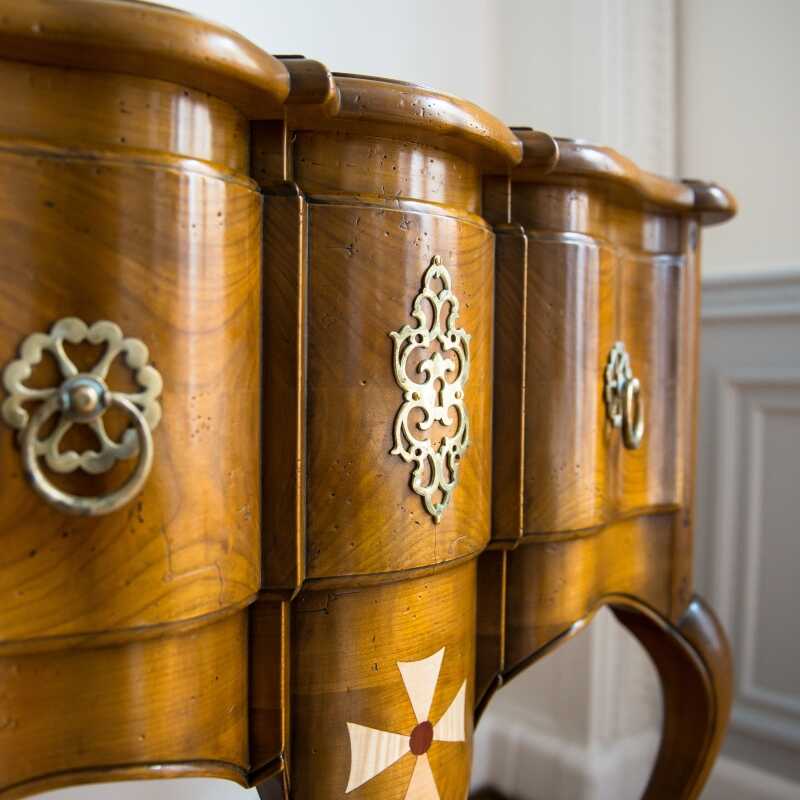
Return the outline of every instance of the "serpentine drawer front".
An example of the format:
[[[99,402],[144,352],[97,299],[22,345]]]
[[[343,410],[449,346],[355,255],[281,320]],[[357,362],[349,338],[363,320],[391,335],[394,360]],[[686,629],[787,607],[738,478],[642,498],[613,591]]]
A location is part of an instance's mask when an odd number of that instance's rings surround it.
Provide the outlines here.
[[[129,0],[0,0],[0,681],[0,799],[8,800],[79,782],[182,776],[220,776],[299,800],[444,800],[468,795],[474,721],[497,686],[585,623],[606,602],[651,651],[664,679],[666,706],[664,742],[647,798],[696,798],[725,728],[729,683],[726,642],[710,610],[691,597],[692,480],[700,226],[732,215],[733,199],[712,185],[674,182],[643,174],[615,152],[507,126],[470,102],[398,81],[338,74],[305,57],[272,57],[231,31],[176,11]]]

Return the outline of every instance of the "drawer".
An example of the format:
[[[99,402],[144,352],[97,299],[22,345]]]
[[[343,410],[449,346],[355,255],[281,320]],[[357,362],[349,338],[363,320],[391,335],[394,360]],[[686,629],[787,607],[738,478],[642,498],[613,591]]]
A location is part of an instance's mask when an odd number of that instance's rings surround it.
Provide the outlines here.
[[[309,216],[308,471],[307,566],[309,578],[394,571],[427,566],[476,554],[486,543],[489,526],[493,288],[493,236],[484,224],[435,214],[361,206],[311,204]],[[418,365],[438,353],[453,364],[445,379],[456,378],[458,351],[444,349],[436,340],[412,353],[404,373],[409,379],[404,389],[399,386],[393,366],[398,336],[389,335],[419,324],[411,314],[417,302],[430,322],[432,309],[428,298],[446,289],[458,301],[457,327],[468,333],[468,371],[460,406],[466,410],[468,447],[457,456],[457,483],[451,492],[430,495],[432,505],[446,500],[446,508],[437,519],[423,496],[409,486],[415,464],[398,455],[395,447],[415,447],[398,426],[405,423],[398,413],[414,392],[423,395],[425,378]],[[435,451],[445,435],[455,445],[460,421],[456,406],[449,409],[450,422],[435,421],[428,430],[416,427],[424,421],[422,404],[413,403],[407,423],[411,438],[432,442]],[[435,256],[440,256],[447,286],[431,272]],[[428,484],[432,476],[426,460],[421,484]],[[443,308],[442,322],[447,318],[449,302]]]
[[[589,529],[609,521],[614,501],[613,440],[605,424],[605,410],[600,382],[608,353],[614,341],[615,309],[615,252],[605,244],[587,237],[529,232],[526,332],[524,533]]]
[[[683,432],[682,396],[692,388],[681,384],[682,357],[686,349],[685,337],[693,332],[685,330],[684,281],[688,279],[685,259],[679,255],[646,256],[622,253],[620,259],[618,340],[623,343],[630,358],[631,369],[641,388],[639,398],[645,422],[641,443],[637,449],[624,448],[621,456],[618,508],[621,513],[677,504],[681,497],[684,465],[681,452]]]
[[[5,556],[0,562],[0,639],[68,635],[183,620],[245,602],[259,586],[258,371],[259,366],[260,198],[246,180],[172,164],[146,166],[123,159],[84,158],[67,154],[4,152],[0,154],[0,184],[6,201],[0,217],[0,319],[0,364],[19,364],[19,381],[6,372],[7,410],[24,385],[52,389],[62,385],[74,367],[82,374],[102,374],[102,354],[119,350],[104,380],[110,391],[140,398],[137,407],[150,427],[152,468],[140,492],[116,510],[96,516],[67,513],[32,488],[16,431],[4,424],[0,452],[0,538]],[[58,473],[47,466],[70,467],[59,452],[98,450],[98,441],[77,421],[46,459],[40,456],[38,488],[56,487],[76,498],[93,498],[100,508],[104,497],[127,486],[145,453],[141,444],[107,471]],[[118,443],[129,421],[109,409],[108,434]],[[46,441],[51,419],[31,436]],[[26,402],[27,425],[33,422],[36,402]],[[139,360],[132,370],[126,362],[126,351]],[[52,354],[63,349],[58,365]]]

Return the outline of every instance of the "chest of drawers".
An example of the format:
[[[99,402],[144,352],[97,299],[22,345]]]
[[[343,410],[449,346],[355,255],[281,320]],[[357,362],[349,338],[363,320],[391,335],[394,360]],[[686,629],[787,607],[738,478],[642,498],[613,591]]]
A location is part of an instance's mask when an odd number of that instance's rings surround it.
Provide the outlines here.
[[[334,73],[309,58],[273,58],[231,31],[159,6],[115,0],[0,2],[0,363],[4,387],[0,459],[0,796],[4,800],[79,782],[182,776],[220,776],[303,800],[465,797],[469,787],[473,723],[497,686],[574,632],[608,603],[655,656],[667,697],[664,746],[647,797],[695,797],[718,746],[727,713],[727,650],[712,613],[691,595],[692,485],[700,226],[731,215],[733,200],[716,186],[647,176],[612,151],[507,126],[470,102],[401,82]]]

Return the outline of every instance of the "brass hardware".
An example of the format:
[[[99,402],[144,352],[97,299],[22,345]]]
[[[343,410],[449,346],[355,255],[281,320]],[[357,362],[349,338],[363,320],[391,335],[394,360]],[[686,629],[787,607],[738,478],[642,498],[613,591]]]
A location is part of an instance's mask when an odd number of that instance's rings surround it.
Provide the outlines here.
[[[7,365],[3,373],[3,383],[9,395],[2,405],[2,417],[9,426],[18,430],[25,473],[35,491],[54,506],[68,513],[93,516],[109,513],[125,505],[142,489],[152,467],[153,447],[151,432],[157,426],[161,416],[160,396],[163,384],[160,374],[150,365],[148,349],[140,340],[124,337],[116,323],[99,321],[90,326],[76,318],[64,318],[55,323],[48,334],[34,333],[25,339],[20,348],[20,358]],[[90,474],[101,474],[111,469],[117,461],[139,455],[134,472],[122,487],[108,494],[97,497],[80,497],[61,491],[48,480],[39,463],[39,458],[43,458],[48,468],[57,473],[70,473],[79,468]],[[40,362],[45,351],[52,354],[64,379],[59,386],[42,389],[24,386],[34,366]],[[100,443],[100,450],[60,452],[60,443],[73,424],[84,424],[90,427]],[[85,341],[106,347],[105,352],[88,372],[81,373],[66,354],[64,343],[80,344]],[[142,391],[131,393],[111,391],[106,384],[108,369],[120,353]],[[125,430],[119,442],[108,437],[103,421],[103,413],[113,406],[123,409],[131,418],[133,425]],[[50,434],[41,440],[38,435],[41,428],[57,412],[60,418]],[[28,402],[41,402],[31,416],[24,405]]]
[[[403,391],[404,401],[396,415],[394,427],[394,446],[391,453],[414,465],[411,476],[411,489],[422,497],[426,509],[438,523],[447,507],[458,481],[460,461],[469,444],[469,422],[464,400],[464,386],[468,380],[470,363],[469,348],[470,335],[457,326],[460,302],[452,291],[452,278],[439,256],[434,256],[422,279],[422,288],[415,298],[411,315],[417,322],[416,328],[408,325],[390,335],[394,341],[394,373],[397,384]],[[418,437],[417,431],[428,431],[435,422],[450,427],[455,421],[449,413],[453,408],[458,418],[455,433],[442,437],[437,446],[430,439]],[[432,354],[419,362],[415,372],[425,379],[420,383],[408,374],[409,358],[418,350]],[[423,418],[412,426],[410,415],[418,409]],[[437,293],[432,286],[438,282],[443,287]]]
[[[634,375],[630,363],[630,358],[622,342],[617,341],[610,351],[605,371],[605,383],[604,392],[607,416],[612,426],[622,430],[622,436],[625,447],[629,449],[637,449],[641,444],[645,430],[645,421],[640,382]]]

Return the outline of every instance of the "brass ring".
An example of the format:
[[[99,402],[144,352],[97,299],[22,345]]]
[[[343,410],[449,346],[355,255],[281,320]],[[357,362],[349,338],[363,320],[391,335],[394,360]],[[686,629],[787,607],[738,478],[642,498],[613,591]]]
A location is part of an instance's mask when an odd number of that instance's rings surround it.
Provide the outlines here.
[[[38,408],[23,431],[21,441],[22,459],[26,476],[35,491],[53,506],[67,513],[85,516],[97,516],[113,512],[129,502],[142,488],[151,470],[153,459],[153,444],[149,425],[138,407],[125,397],[111,391],[108,395],[109,406],[117,406],[129,414],[137,431],[139,440],[139,458],[135,470],[123,486],[108,494],[97,497],[83,497],[70,494],[59,489],[49,481],[39,465],[36,450],[39,429],[62,405],[57,395],[52,397]]]
[[[644,410],[640,392],[640,383],[638,378],[633,378],[626,383],[625,390],[625,398],[623,416],[623,440],[626,448],[634,450],[639,448],[643,439],[645,428]]]

